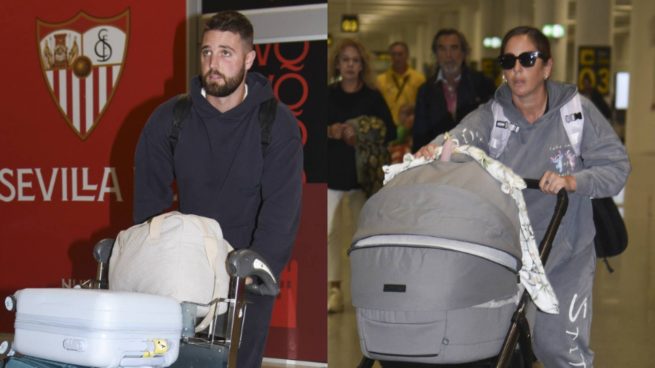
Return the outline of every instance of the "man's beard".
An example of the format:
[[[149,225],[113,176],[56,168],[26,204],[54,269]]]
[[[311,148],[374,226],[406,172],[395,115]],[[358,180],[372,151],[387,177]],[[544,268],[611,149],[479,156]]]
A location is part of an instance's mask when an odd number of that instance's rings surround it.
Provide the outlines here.
[[[235,77],[229,78],[215,70],[211,69],[203,75],[202,81],[203,87],[208,95],[216,97],[226,97],[232,94],[239,86],[243,79],[245,75],[245,67],[242,67]],[[208,82],[210,75],[217,75],[224,79],[224,84],[220,84],[217,82]]]
[[[439,66],[444,74],[444,76],[449,76],[456,77],[460,75],[461,73],[461,64],[458,64],[453,62],[451,63],[445,63]]]

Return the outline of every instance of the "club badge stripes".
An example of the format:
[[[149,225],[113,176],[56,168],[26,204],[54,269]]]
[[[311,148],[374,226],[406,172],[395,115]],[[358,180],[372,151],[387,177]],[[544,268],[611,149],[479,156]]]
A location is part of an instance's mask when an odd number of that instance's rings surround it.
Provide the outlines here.
[[[93,128],[95,122],[105,106],[114,88],[121,66],[117,65],[93,67],[93,72],[86,78],[79,78],[69,69],[62,69],[45,71],[49,86],[59,103],[59,107],[68,118],[70,122],[80,134],[84,135]]]

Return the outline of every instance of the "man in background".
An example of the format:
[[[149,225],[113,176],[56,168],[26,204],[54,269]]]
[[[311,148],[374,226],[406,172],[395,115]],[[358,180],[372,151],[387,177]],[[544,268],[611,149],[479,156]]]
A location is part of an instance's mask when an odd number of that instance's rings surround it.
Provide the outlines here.
[[[390,111],[397,130],[396,134],[397,139],[392,142],[389,147],[391,155],[391,162],[400,162],[404,154],[410,152],[412,145],[411,141],[412,137],[413,113],[415,106],[418,89],[425,81],[423,74],[410,67],[408,62],[409,58],[409,50],[407,44],[401,41],[398,41],[391,44],[388,49],[391,59],[391,65],[389,69],[377,77],[377,85]]]
[[[388,49],[391,59],[391,66],[387,71],[377,76],[377,85],[385,100],[397,127],[401,124],[401,120],[400,111],[403,106],[414,106],[416,99],[418,89],[425,81],[425,77],[419,72],[410,67],[408,62],[409,58],[409,50],[407,44],[401,41],[398,41],[391,44]]]
[[[449,130],[456,126],[467,114],[492,97],[496,87],[493,82],[481,73],[468,68],[465,62],[470,50],[467,42],[463,34],[457,30],[448,28],[439,30],[433,38],[432,50],[436,57],[437,65],[436,74],[419,88],[416,103],[414,125],[412,134],[413,138],[412,151],[416,151],[433,140],[436,136]]]

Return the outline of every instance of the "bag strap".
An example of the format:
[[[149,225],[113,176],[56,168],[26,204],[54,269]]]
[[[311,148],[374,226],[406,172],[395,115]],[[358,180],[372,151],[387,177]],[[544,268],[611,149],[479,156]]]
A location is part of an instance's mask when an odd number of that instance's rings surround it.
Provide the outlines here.
[[[494,124],[491,132],[489,144],[489,155],[496,160],[502,153],[506,147],[507,143],[512,132],[519,132],[519,126],[510,122],[508,118],[505,116],[504,111],[501,105],[495,101],[492,101],[492,111],[494,118]]]
[[[218,288],[216,283],[220,265],[225,265],[225,262],[217,262],[218,248],[220,245],[217,236],[209,231],[208,219],[197,217],[193,217],[193,221],[203,229],[205,251],[214,274],[214,285],[211,300],[217,299]],[[212,324],[214,320],[214,314],[217,307],[217,303],[212,303],[208,312],[198,325],[194,328],[196,332],[200,332],[204,330]],[[226,243],[221,234],[220,238]]]
[[[577,92],[575,96],[560,109],[561,120],[573,149],[576,155],[580,157],[580,149],[584,124],[584,118],[581,106],[580,96]]]
[[[267,149],[271,142],[272,138],[272,127],[275,120],[277,109],[277,100],[275,97],[271,97],[271,98],[261,103],[259,109],[258,116],[260,124],[261,130],[261,137],[262,153],[265,157]]]
[[[192,105],[192,101],[189,94],[178,94],[178,96],[173,108],[173,122],[168,139],[172,155],[174,156],[176,146],[178,142],[181,130],[190,113]],[[265,157],[266,150],[272,139],[272,127],[276,114],[278,101],[274,96],[260,103],[258,114],[258,118],[260,123],[262,152]]]
[[[171,129],[169,136],[169,143],[172,154],[174,157],[175,150],[178,140],[181,128],[182,128],[183,124],[190,113],[192,102],[189,94],[181,94],[177,96],[177,99],[173,108],[173,121]]]
[[[177,212],[168,212],[161,214],[150,219],[149,224],[149,228],[148,239],[158,239],[161,233],[161,225],[164,220],[168,217],[172,215],[177,214]]]
[[[568,139],[576,155],[579,156],[584,124],[584,117],[582,111],[580,95],[576,92],[572,99],[560,108],[560,113],[562,125],[565,129]],[[489,155],[495,159],[499,157],[505,149],[510,136],[512,132],[517,133],[519,129],[518,125],[510,122],[506,117],[503,109],[501,105],[494,100],[492,103],[492,111],[494,119],[494,124],[490,135],[489,148]]]
[[[196,226],[202,229],[203,239],[206,257],[214,274],[214,285],[211,300],[214,300],[217,296],[218,289],[216,283],[217,275],[219,271],[218,267],[225,264],[222,262],[217,262],[219,244],[217,235],[212,233],[206,219],[196,216],[187,216],[183,215],[178,212],[168,212],[152,218],[149,224],[149,239],[155,239],[159,238],[163,221],[167,218],[174,215],[181,215],[185,225],[192,223]],[[216,308],[216,304],[212,304],[207,314],[199,324],[195,327],[196,333],[205,330],[213,321],[214,312]],[[222,240],[222,232],[220,236]]]

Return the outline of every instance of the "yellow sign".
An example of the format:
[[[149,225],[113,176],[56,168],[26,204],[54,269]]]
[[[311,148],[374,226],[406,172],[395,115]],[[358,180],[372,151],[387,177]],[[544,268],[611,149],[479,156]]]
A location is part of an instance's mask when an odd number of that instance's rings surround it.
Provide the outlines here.
[[[588,80],[591,86],[595,88],[603,95],[608,95],[610,88],[610,73],[611,51],[610,47],[602,46],[580,46],[578,56],[579,63],[578,72],[578,79],[577,83],[580,90],[584,89],[585,80]]]

